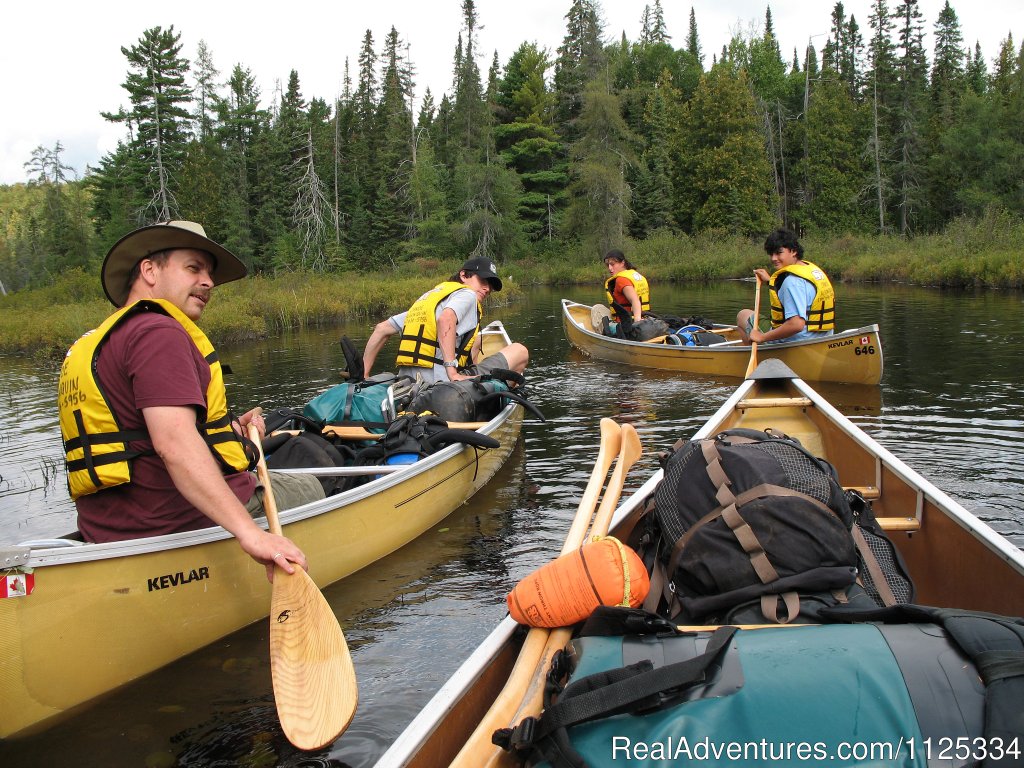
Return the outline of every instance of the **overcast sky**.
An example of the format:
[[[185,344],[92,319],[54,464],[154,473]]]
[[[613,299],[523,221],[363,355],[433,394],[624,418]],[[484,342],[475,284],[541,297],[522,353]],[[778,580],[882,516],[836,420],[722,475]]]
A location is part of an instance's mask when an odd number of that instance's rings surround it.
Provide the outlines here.
[[[125,0],[12,0],[6,4],[0,22],[0,92],[4,109],[0,124],[0,184],[26,181],[24,165],[37,145],[52,148],[58,140],[65,148],[63,160],[80,175],[125,136],[124,125],[106,122],[99,114],[128,104],[122,85],[129,67],[120,47],[132,47],[148,27],[173,27],[181,34],[182,56],[194,61],[198,42],[204,39],[223,81],[237,62],[254,73],[266,106],[278,81],[286,83],[290,69],[298,71],[303,97],[330,100],[340,93],[346,57],[354,80],[359,48],[367,28],[372,32],[378,54],[392,25],[408,48],[416,73],[417,100],[428,86],[437,100],[450,89],[453,56],[461,24],[461,0],[282,1],[177,0],[166,4]],[[795,47],[802,51],[811,37],[819,52],[829,32],[833,1],[823,0],[662,0],[668,30],[676,47],[684,46],[692,6],[707,67],[712,57],[736,32],[760,31],[769,4],[785,61],[791,61]],[[485,76],[495,49],[503,66],[522,41],[532,41],[554,53],[565,34],[565,16],[571,0],[476,0],[480,24],[478,65]],[[1010,32],[1017,48],[1024,37],[1024,0],[950,0],[960,21],[966,47],[979,42],[989,65]],[[607,38],[617,40],[623,32],[633,42],[638,38],[641,14],[648,0],[601,0]],[[926,45],[931,48],[935,21],[946,0],[918,0],[924,17]],[[871,0],[845,0],[844,5],[868,38]]]

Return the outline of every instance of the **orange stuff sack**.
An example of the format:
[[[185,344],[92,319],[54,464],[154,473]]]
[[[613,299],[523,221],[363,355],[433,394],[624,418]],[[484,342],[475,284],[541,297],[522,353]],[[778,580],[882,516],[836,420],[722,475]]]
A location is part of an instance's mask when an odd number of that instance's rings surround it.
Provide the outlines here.
[[[510,614],[515,621],[528,626],[549,628],[569,626],[585,619],[599,606],[622,606],[639,607],[647,595],[650,585],[646,570],[637,553],[613,537],[607,537],[586,544],[541,567],[520,581],[506,597]]]

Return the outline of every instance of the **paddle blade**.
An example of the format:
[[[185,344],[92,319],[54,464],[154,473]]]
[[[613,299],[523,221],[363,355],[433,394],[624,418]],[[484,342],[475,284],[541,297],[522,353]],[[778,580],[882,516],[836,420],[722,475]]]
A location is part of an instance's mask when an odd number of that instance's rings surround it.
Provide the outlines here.
[[[320,590],[304,570],[298,569],[291,576],[278,567],[274,576],[270,623],[270,653],[274,692],[280,721],[285,735],[294,746],[306,750],[315,750],[331,744],[347,728],[355,713],[358,697],[355,672],[345,638],[336,617]]]

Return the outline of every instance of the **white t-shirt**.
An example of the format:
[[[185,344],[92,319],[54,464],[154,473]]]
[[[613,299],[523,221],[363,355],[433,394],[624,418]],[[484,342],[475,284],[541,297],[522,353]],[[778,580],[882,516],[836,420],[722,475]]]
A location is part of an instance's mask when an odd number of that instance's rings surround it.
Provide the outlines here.
[[[478,298],[476,292],[467,287],[455,291],[438,304],[435,313],[435,322],[446,308],[454,311],[457,317],[456,332],[457,340],[476,329],[479,323],[477,308]],[[441,365],[435,364],[431,369],[419,366],[401,366],[398,371],[399,375],[407,375],[413,378],[418,374],[427,385],[436,381],[448,381],[447,370]],[[407,311],[388,318],[399,332],[404,328]]]

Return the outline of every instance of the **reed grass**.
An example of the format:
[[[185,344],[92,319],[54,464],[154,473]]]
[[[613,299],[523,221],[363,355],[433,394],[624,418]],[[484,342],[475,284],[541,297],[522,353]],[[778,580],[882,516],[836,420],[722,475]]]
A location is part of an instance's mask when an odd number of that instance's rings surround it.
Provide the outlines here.
[[[461,262],[418,259],[402,264],[401,269],[375,273],[320,274],[296,272],[254,277],[217,288],[201,324],[215,345],[274,335],[285,329],[332,325],[347,319],[365,317],[377,320],[408,308],[423,291],[456,272]],[[808,236],[802,239],[808,259],[824,268],[835,282],[894,282],[944,287],[1024,289],[1024,221],[994,210],[980,219],[956,221],[940,234],[911,238],[846,235],[839,237]],[[51,286],[0,297],[0,354],[34,355],[47,358],[60,357],[79,335],[96,326],[112,311],[94,275],[72,269]],[[622,251],[652,281],[697,282],[748,276],[755,267],[769,266],[759,240],[712,233],[688,237],[660,231],[642,241],[624,241]],[[605,274],[600,256],[577,245],[544,246],[511,264],[501,265],[504,290],[488,299],[491,304],[515,302],[527,286],[592,284]]]

